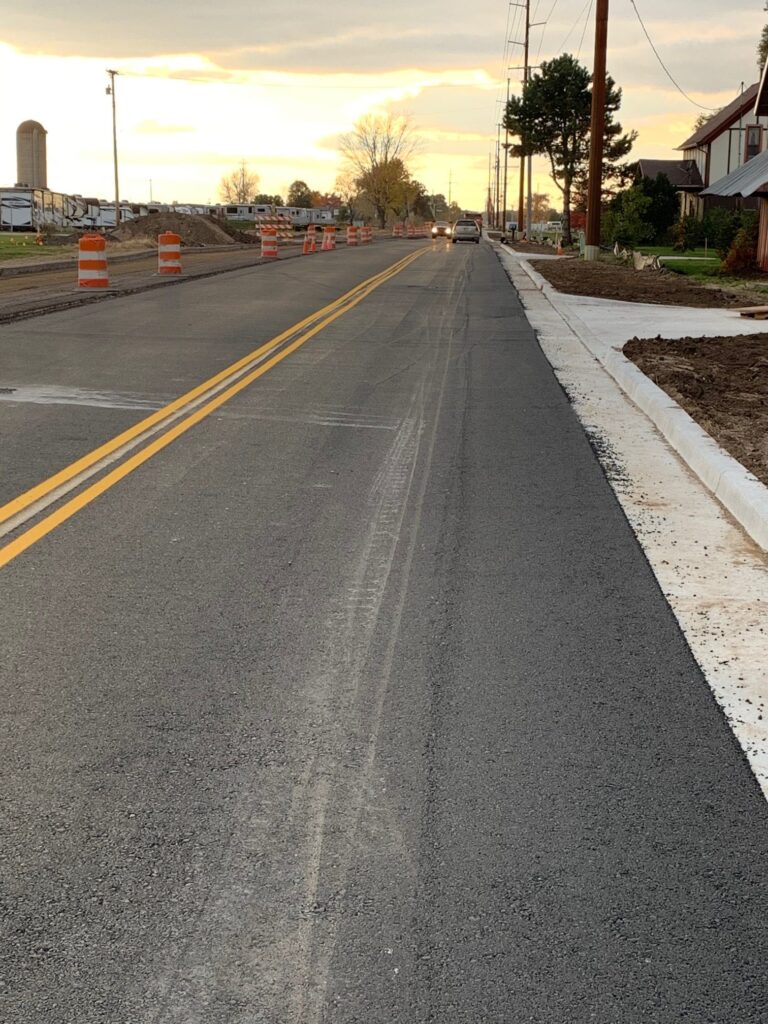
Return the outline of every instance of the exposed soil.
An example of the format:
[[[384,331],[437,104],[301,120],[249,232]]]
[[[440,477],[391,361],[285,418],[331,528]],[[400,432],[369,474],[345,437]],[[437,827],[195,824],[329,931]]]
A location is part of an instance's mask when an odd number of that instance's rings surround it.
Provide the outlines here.
[[[736,290],[710,285],[704,286],[671,271],[636,270],[626,266],[604,262],[586,262],[574,259],[544,260],[532,261],[534,268],[559,291],[571,294],[635,302],[668,305],[680,305],[704,308],[726,308],[766,303],[765,294],[750,293],[748,288]]]
[[[551,256],[555,254],[555,247],[551,245],[546,245],[541,243],[522,241],[519,240],[515,241],[508,240],[505,244],[509,248],[517,252],[525,254],[537,254],[542,255],[547,254]]]
[[[139,238],[155,243],[159,234],[166,231],[170,231],[179,234],[185,247],[234,244],[234,242],[255,242],[254,236],[232,228],[225,229],[224,225],[211,217],[168,212],[147,215],[125,223],[116,231],[112,232],[112,237],[122,241]]]
[[[688,338],[676,340],[634,338],[624,346],[624,353],[652,380],[684,408],[720,445],[768,486],[768,333],[745,336],[706,338]]]

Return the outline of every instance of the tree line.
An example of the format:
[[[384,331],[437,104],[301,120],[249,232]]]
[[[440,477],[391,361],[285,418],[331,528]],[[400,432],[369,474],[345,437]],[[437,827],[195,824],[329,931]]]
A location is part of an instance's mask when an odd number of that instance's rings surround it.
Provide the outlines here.
[[[450,204],[442,193],[431,194],[410,170],[409,161],[420,149],[420,140],[410,118],[388,114],[364,116],[357,121],[352,130],[339,138],[339,147],[343,162],[332,192],[326,193],[311,189],[305,181],[297,180],[289,186],[285,203],[281,195],[269,195],[259,192],[260,176],[249,169],[245,159],[221,181],[219,192],[224,203],[267,204],[305,208],[332,207],[340,209],[342,219],[351,221],[358,218],[375,220],[382,229],[389,221],[406,220],[412,216],[426,220],[457,219],[462,209],[454,202]]]

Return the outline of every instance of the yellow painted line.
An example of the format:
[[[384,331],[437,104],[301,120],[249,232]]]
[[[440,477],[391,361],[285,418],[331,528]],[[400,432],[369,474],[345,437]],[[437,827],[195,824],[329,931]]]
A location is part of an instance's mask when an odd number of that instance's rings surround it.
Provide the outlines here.
[[[17,515],[49,494],[169,417],[247,365],[309,324],[333,310],[346,303],[362,290],[391,272],[406,265],[415,254],[411,253],[385,270],[362,282],[332,302],[306,317],[261,346],[178,398],[61,470],[0,507],[0,524]]]
[[[0,569],[14,559],[174,441],[315,336],[327,326],[359,303],[378,287],[394,276],[429,249],[420,249],[367,282],[363,290],[354,289],[352,298],[341,308],[336,304],[327,317],[304,333],[261,365],[171,428],[113,470],[9,543],[0,549]]]

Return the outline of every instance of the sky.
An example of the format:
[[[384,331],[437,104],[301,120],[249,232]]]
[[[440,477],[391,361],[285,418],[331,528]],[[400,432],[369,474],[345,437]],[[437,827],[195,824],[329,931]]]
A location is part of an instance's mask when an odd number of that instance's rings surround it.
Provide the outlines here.
[[[493,152],[506,89],[520,90],[521,8],[502,0],[390,0],[385,4],[361,0],[294,0],[290,5],[276,0],[102,0],[98,3],[0,0],[0,185],[12,185],[16,179],[15,130],[23,120],[39,120],[47,130],[48,186],[58,191],[109,198],[113,196],[111,113],[106,68],[118,70],[116,93],[121,197],[135,201],[217,202],[221,178],[244,160],[260,180],[259,191],[286,194],[289,183],[300,178],[319,191],[331,190],[342,165],[336,142],[362,114],[389,111],[409,115],[421,141],[411,169],[430,191],[449,195],[466,209],[484,209],[489,177],[489,155]],[[623,90],[621,124],[640,133],[632,156],[672,158],[700,110],[721,107],[757,78],[755,49],[767,18],[763,0],[634,0],[662,59],[689,100],[668,79],[649,46],[629,0],[610,0],[608,70]],[[591,67],[595,0],[531,0],[532,22],[531,55],[534,65],[568,51]],[[535,161],[534,189],[558,197],[542,160]],[[510,207],[517,188],[515,168],[509,167]]]

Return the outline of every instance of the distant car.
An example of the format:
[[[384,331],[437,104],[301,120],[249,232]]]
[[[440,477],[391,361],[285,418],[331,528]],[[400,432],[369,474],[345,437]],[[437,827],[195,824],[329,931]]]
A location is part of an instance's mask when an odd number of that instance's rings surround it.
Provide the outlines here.
[[[459,241],[470,241],[479,244],[481,234],[479,226],[474,219],[463,219],[457,220],[453,226],[452,233],[452,241],[454,244]]]
[[[451,225],[447,222],[441,221],[437,221],[432,225],[431,233],[433,237],[442,236],[450,237],[452,233]]]

